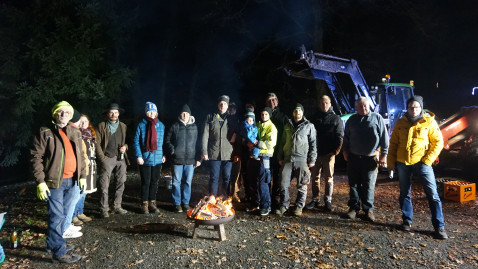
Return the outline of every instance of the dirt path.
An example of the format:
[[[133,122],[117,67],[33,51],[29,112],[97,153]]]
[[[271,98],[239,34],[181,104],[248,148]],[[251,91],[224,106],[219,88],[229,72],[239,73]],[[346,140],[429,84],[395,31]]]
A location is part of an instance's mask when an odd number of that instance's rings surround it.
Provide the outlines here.
[[[171,201],[169,190],[160,187],[158,198],[161,209],[161,214],[139,215],[139,180],[134,173],[129,175],[124,197],[124,208],[131,211],[126,215],[113,215],[108,219],[100,219],[97,210],[98,198],[96,194],[87,198],[86,213],[96,218],[83,226],[84,235],[80,238],[68,240],[84,258],[78,263],[72,266],[52,264],[50,255],[45,252],[46,206],[37,200],[35,186],[30,184],[15,206],[1,233],[7,257],[1,268],[195,268],[412,268],[478,268],[478,201],[462,203],[443,201],[446,226],[450,239],[443,241],[433,238],[428,204],[419,185],[415,184],[413,191],[415,218],[411,232],[407,233],[397,229],[401,221],[398,205],[398,182],[378,179],[375,201],[377,221],[372,224],[362,219],[349,220],[342,217],[347,210],[348,187],[345,175],[339,172],[336,177],[333,203],[336,209],[335,213],[327,213],[320,210],[305,210],[302,217],[268,215],[266,218],[245,213],[245,204],[235,205],[236,215],[234,220],[224,226],[228,240],[219,243],[217,232],[201,228],[198,239],[191,239],[193,226],[184,213],[171,213]],[[200,169],[193,182],[193,202],[197,202],[207,191],[207,172]],[[1,211],[5,211],[7,202],[22,185],[0,187]],[[21,246],[14,250],[8,249],[8,235],[13,225],[22,232]]]

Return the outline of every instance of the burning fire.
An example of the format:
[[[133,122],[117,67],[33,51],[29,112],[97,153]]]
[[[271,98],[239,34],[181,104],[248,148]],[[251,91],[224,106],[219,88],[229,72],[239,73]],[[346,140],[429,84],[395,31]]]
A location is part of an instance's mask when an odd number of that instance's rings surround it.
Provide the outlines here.
[[[216,197],[213,195],[210,196],[207,196],[200,200],[198,204],[192,209],[187,212],[189,217],[194,219],[209,220],[213,220],[217,219],[224,218],[234,215],[234,211],[232,208],[232,196],[225,200],[221,197]]]

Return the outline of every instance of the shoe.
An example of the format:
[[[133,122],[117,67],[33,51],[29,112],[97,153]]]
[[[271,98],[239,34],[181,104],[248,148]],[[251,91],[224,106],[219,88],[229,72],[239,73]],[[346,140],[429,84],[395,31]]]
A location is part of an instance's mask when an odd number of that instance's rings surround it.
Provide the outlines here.
[[[296,207],[293,212],[294,215],[297,216],[301,216],[302,214],[302,209],[304,209],[300,207]]]
[[[109,214],[108,211],[102,211],[101,216],[103,218],[109,218]]]
[[[72,222],[75,226],[79,226],[83,225],[83,223],[78,217],[74,217],[72,220]]]
[[[368,210],[370,211],[367,211],[366,215],[366,219],[371,222],[374,222],[376,219],[374,215],[374,211],[372,210]]]
[[[65,247],[66,251],[65,254],[74,249],[76,247],[73,245],[68,245],[68,243]],[[46,247],[46,252],[50,254],[51,254],[51,249],[47,248]]]
[[[271,211],[270,208],[263,208],[265,209],[260,209],[259,213],[261,216],[265,216],[269,215],[270,211]]]
[[[333,212],[334,210],[331,203],[329,202],[325,202],[325,204],[324,208],[326,212]]]
[[[61,236],[65,239],[69,239],[81,237],[83,234],[83,233],[78,231],[74,231],[70,229],[67,229],[63,234],[63,236]]]
[[[411,224],[407,222],[403,222],[401,225],[401,229],[404,231],[408,231],[407,232],[411,230]]]
[[[448,238],[447,234],[444,227],[442,227],[438,228],[435,232],[437,240],[438,239],[439,239],[443,240]]]
[[[74,254],[66,254],[60,257],[52,257],[52,261],[55,263],[74,263],[78,261],[82,258],[82,256]]]
[[[282,206],[278,209],[276,209],[274,213],[277,215],[282,216],[287,210],[287,208],[283,206]]]
[[[182,207],[180,206],[182,205],[176,205],[175,208],[174,212],[175,211],[177,213],[182,213],[183,211]]]
[[[148,203],[148,201],[143,201],[141,205],[141,210],[143,214],[149,214]]]
[[[188,211],[192,208],[188,205],[190,204],[183,204],[182,206],[183,210],[187,212]]]
[[[305,208],[310,210],[311,209],[318,207],[318,203],[319,204],[317,200],[313,199],[315,200],[313,200],[305,206]]]
[[[83,228],[80,226],[71,225],[66,229],[68,230],[77,231],[77,232],[81,230]]]
[[[85,214],[81,214],[77,216],[78,218],[79,219],[84,222],[87,222],[92,221],[92,218],[85,215]]]
[[[349,219],[355,219],[357,214],[356,210],[352,209],[351,209],[346,213],[346,217]]]
[[[236,195],[235,194],[232,198],[232,201],[236,203],[241,203],[241,202],[240,198]]]
[[[151,200],[150,202],[149,200],[149,208],[152,213],[158,213],[161,211],[157,208],[156,203],[156,201],[155,200]]]
[[[127,214],[128,211],[120,207],[121,208],[115,208],[115,210],[114,210],[116,214],[118,214],[122,215]]]
[[[251,213],[258,211],[260,209],[259,206],[255,206],[257,207],[248,207],[246,210],[246,212]]]

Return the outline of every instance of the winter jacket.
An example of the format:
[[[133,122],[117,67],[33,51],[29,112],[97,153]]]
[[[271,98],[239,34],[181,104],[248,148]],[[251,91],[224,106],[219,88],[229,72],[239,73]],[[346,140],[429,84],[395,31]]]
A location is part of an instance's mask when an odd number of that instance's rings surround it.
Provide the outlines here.
[[[146,148],[147,124],[147,120],[143,118],[136,128],[134,139],[134,146],[136,158],[142,158],[144,161],[144,166],[155,166],[162,163],[163,153],[163,142],[164,138],[165,128],[164,124],[158,120],[155,125],[155,128],[157,133],[156,137],[157,143],[157,149],[152,152],[148,152]]]
[[[105,160],[105,156],[104,152],[105,152],[108,141],[110,134],[106,120],[105,122],[101,122],[98,126],[97,131],[97,135],[96,139],[97,143],[96,152],[97,159],[100,163],[104,161]],[[121,130],[122,134],[122,145],[125,145],[127,149],[129,146],[125,143],[126,137],[127,126],[123,123],[121,121],[117,130]],[[124,154],[124,157],[127,165],[131,164],[130,163],[127,154],[127,150],[126,150]]]
[[[31,159],[33,175],[37,183],[46,183],[49,188],[59,188],[62,183],[65,160],[65,153],[63,141],[56,126],[51,128],[45,127],[41,127],[39,134],[35,136],[33,145],[30,151],[32,157]],[[80,131],[76,128],[68,124],[63,130],[71,143],[76,157],[77,167],[73,179],[79,181],[80,178],[86,178],[86,162],[85,155],[83,151],[84,146]]]
[[[417,163],[421,161],[427,165],[431,165],[436,159],[443,148],[444,144],[442,134],[436,121],[435,120],[435,115],[431,112],[425,112],[422,119],[413,124],[407,119],[405,115],[400,118],[395,125],[391,137],[389,150],[387,158],[387,163],[390,168],[394,168],[397,161],[409,165]]]
[[[97,175],[96,152],[96,139],[91,137],[93,136],[90,129],[80,129],[82,134],[87,133],[90,135],[88,137],[81,135],[86,149],[85,152],[86,153],[88,162],[86,168],[87,168],[86,187],[83,191],[86,193],[92,193],[97,191],[96,182]]]
[[[284,127],[287,123],[289,119],[288,118],[285,114],[280,111],[279,107],[277,107],[273,110],[271,118],[270,119],[278,130],[277,140],[278,142],[282,141],[282,135],[284,131]],[[279,152],[277,151],[276,151],[277,153]]]
[[[308,120],[304,118],[296,127],[295,124],[290,118],[284,127],[284,131],[278,155],[279,160],[286,162],[306,162],[309,164],[314,164],[317,158],[316,139],[316,131],[314,125]]]
[[[318,155],[324,155],[332,153],[336,155],[340,152],[343,140],[344,132],[343,123],[340,117],[334,113],[333,109],[331,108],[326,112],[319,111],[311,120],[316,130],[317,136],[317,149]]]
[[[228,161],[232,159],[232,155],[233,147],[230,141],[233,132],[232,127],[230,131],[229,128],[230,128],[227,117],[224,119],[217,113],[214,113],[207,115],[203,128],[202,142],[201,147],[201,155],[207,155],[210,160],[217,160]]]
[[[165,149],[167,153],[172,159],[173,164],[178,165],[188,165],[195,164],[195,160],[199,159],[196,153],[196,146],[198,134],[198,129],[195,123],[195,118],[191,116],[188,123],[184,124],[181,120],[176,121],[170,128],[167,134],[165,144]]]
[[[259,156],[273,157],[274,149],[277,143],[277,139],[278,131],[274,124],[273,124],[271,120],[269,120],[265,122],[259,122],[257,123],[258,131],[258,137],[257,139],[259,142],[257,146],[260,148]]]
[[[382,156],[387,154],[389,143],[388,132],[382,117],[379,113],[371,112],[363,117],[359,114],[354,114],[348,119],[345,127],[343,145],[343,151],[357,155],[370,156],[374,156],[379,148]]]
[[[257,141],[258,129],[254,124],[251,125],[249,124],[245,121],[244,120],[241,124],[240,129],[240,135],[244,138],[248,140],[248,142],[254,143]]]

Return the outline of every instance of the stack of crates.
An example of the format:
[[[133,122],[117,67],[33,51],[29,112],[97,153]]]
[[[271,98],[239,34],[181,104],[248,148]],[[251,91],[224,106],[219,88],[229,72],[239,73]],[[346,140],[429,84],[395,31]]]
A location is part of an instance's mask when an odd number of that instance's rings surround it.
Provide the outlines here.
[[[444,198],[444,184],[448,182],[452,182],[457,180],[456,179],[444,178],[436,178],[436,182],[437,190],[438,193],[440,198]]]

